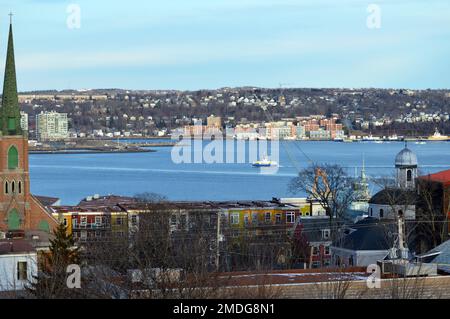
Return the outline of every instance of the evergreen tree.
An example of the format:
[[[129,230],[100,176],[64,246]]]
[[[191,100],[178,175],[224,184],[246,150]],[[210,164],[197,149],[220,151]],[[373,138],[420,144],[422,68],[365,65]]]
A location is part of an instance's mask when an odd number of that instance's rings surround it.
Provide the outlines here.
[[[66,227],[61,223],[54,231],[54,238],[50,240],[50,247],[48,252],[43,252],[39,264],[39,274],[35,277],[35,281],[30,283],[28,290],[31,294],[37,298],[49,299],[58,298],[76,297],[79,289],[71,289],[67,287],[67,267],[71,264],[79,264],[79,248],[75,247],[75,243],[72,234],[67,234]]]

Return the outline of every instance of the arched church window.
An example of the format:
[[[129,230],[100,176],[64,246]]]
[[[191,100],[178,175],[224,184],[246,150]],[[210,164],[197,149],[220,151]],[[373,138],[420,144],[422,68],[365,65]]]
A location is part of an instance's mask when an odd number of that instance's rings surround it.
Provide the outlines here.
[[[22,184],[20,180],[18,183],[18,193],[21,194],[22,192]]]
[[[382,209],[380,209],[379,216],[381,218],[385,217],[384,216],[384,210]]]
[[[15,191],[15,182],[13,181],[11,185],[11,191],[14,195]]]
[[[8,194],[9,192],[9,183],[7,180],[5,183],[5,194]]]
[[[412,171],[411,170],[407,170],[407,180],[408,182],[412,181]]]
[[[41,220],[39,223],[38,228],[39,230],[44,231],[48,233],[50,233],[50,227],[48,222],[44,220]]]
[[[8,151],[8,169],[14,169],[18,167],[18,152],[16,147],[15,146],[11,146]]]
[[[17,210],[15,208],[11,210],[8,215],[8,229],[11,230],[16,230],[20,229],[20,217]]]

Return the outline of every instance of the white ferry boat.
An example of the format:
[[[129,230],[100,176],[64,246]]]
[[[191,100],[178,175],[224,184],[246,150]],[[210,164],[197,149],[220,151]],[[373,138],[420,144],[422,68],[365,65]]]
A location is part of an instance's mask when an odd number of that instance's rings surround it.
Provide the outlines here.
[[[267,157],[265,157],[261,160],[259,160],[252,163],[252,166],[257,167],[264,167],[277,166],[278,164],[277,162],[269,160]]]

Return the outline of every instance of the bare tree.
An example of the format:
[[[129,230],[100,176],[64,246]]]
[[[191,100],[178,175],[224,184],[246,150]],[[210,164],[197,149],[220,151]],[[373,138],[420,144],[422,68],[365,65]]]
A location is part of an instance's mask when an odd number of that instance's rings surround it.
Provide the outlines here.
[[[217,236],[215,229],[216,221],[212,216],[217,216],[217,212],[181,209],[161,196],[149,193],[140,195],[135,209],[139,211],[137,227],[124,238],[112,237],[87,246],[90,267],[95,285],[91,285],[94,291],[109,297],[124,298],[204,298],[212,295],[217,285],[213,271],[212,262],[215,251],[211,249]]]
[[[332,239],[336,237],[338,226],[338,221],[345,220],[347,210],[354,198],[354,191],[352,186],[352,180],[341,166],[332,164],[319,164],[315,163],[300,172],[298,176],[291,181],[289,188],[292,193],[306,193],[311,200],[318,202],[325,211],[329,219]]]
[[[446,212],[450,212],[450,202],[448,193],[442,184],[431,181],[425,177],[425,178],[418,179],[417,184],[418,196],[416,216],[418,225],[418,231],[419,249],[422,253],[437,246],[448,239],[449,227],[449,214]]]

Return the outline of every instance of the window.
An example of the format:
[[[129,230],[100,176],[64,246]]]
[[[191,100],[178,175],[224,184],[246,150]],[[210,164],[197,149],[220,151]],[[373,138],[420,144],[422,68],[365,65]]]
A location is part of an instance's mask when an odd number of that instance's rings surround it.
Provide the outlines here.
[[[100,216],[95,216],[95,222],[96,226],[100,226],[102,224],[103,218]]]
[[[81,217],[80,224],[80,226],[86,226],[87,224],[87,217]]]
[[[232,225],[236,225],[239,224],[239,213],[232,213],[231,216],[231,223]]]
[[[20,180],[18,183],[18,193],[21,194],[22,192],[22,184]]]
[[[373,208],[370,208],[370,216],[373,216]]]
[[[324,239],[329,239],[330,235],[330,231],[329,229],[326,229],[322,230],[322,235]]]
[[[123,225],[123,217],[117,217],[116,220],[116,225]]]
[[[66,226],[68,225],[68,221],[67,218],[64,218],[63,221],[63,225]]]
[[[411,170],[407,170],[407,181],[410,182],[412,181],[412,171]]]
[[[313,255],[317,256],[318,254],[319,256],[320,249],[319,251],[319,247],[315,246],[313,246]]]
[[[286,223],[294,223],[295,219],[295,213],[293,212],[287,212],[286,217]]]
[[[181,228],[185,228],[187,223],[187,216],[184,214],[183,213],[180,217],[180,226]]]
[[[177,217],[176,215],[172,215],[171,218],[171,224],[172,226],[176,226],[177,222]]]
[[[320,268],[321,264],[319,261],[314,261],[312,264],[312,268]]]
[[[270,212],[266,212],[265,215],[265,223],[270,223],[271,221],[271,214]]]
[[[16,169],[18,166],[18,152],[16,147],[15,146],[11,146],[9,149],[8,154],[8,169]]]
[[[247,212],[244,216],[244,223],[246,226],[249,225],[249,215]]]
[[[252,224],[257,224],[258,222],[258,213],[254,212],[253,214],[252,212]]]
[[[277,213],[276,216],[276,224],[281,224],[282,221],[282,217],[281,213]]]
[[[11,185],[11,191],[14,195],[15,191],[15,181],[13,181]]]
[[[76,218],[75,219],[74,218],[72,222],[73,224],[73,228],[77,228],[77,226],[78,222]]]
[[[384,216],[384,210],[382,209],[380,209],[379,216],[381,218],[385,217]]]
[[[132,215],[131,218],[131,222],[132,226],[136,226],[137,224],[137,217],[136,215]]]
[[[5,183],[5,194],[8,194],[9,192],[9,183],[7,180]]]
[[[324,254],[326,255],[330,255],[330,246],[325,246],[324,249]]]
[[[27,262],[18,262],[17,265],[17,279],[20,280],[26,280],[28,279],[27,272]]]
[[[87,238],[87,231],[81,231],[80,236],[81,240],[86,240]]]

